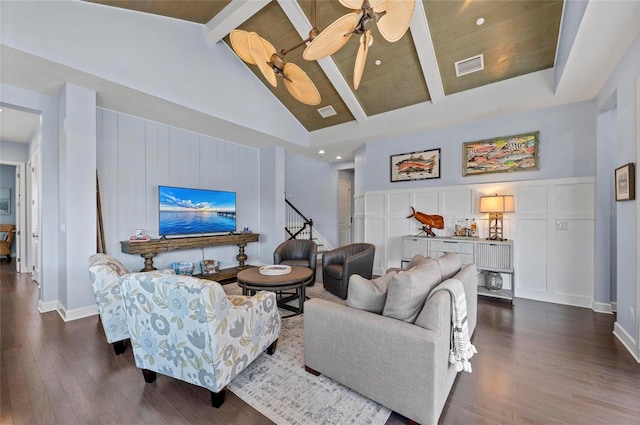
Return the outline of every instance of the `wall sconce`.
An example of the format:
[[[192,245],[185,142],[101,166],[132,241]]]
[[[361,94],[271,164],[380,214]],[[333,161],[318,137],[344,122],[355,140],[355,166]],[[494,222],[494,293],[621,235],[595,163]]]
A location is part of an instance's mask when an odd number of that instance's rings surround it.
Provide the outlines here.
[[[489,225],[489,240],[504,240],[503,235],[503,213],[508,213],[515,212],[513,195],[496,195],[492,196],[482,196],[480,199],[480,213],[489,213],[490,224]]]

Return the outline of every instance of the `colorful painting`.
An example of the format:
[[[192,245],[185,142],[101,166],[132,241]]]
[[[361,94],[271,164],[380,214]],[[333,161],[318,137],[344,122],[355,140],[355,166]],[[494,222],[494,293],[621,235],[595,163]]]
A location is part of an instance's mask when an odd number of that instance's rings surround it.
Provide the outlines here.
[[[463,176],[492,173],[533,170],[538,170],[539,131],[531,133],[502,137],[486,140],[464,143],[463,150]]]
[[[440,178],[440,149],[429,150],[393,155],[390,158],[390,162],[391,182],[437,178]]]

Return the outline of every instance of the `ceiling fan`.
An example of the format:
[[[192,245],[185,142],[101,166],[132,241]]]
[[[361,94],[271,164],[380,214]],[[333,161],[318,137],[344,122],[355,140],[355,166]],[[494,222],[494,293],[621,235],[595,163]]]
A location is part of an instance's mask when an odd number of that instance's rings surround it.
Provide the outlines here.
[[[283,49],[278,53],[273,45],[256,33],[242,30],[233,30],[229,35],[232,48],[241,59],[250,64],[257,65],[264,77],[273,87],[277,87],[277,75],[283,76],[285,86],[291,95],[300,102],[309,105],[318,105],[321,101],[320,93],[308,75],[299,66],[285,61],[284,55],[314,39],[320,33],[314,25],[309,33],[309,37],[290,49]],[[313,11],[315,22],[315,7]]]
[[[408,28],[412,17],[416,0],[338,0],[342,5],[354,10],[338,19],[321,32],[312,40],[303,53],[303,58],[307,60],[316,60],[333,54],[346,44],[353,34],[360,34],[360,45],[355,62],[353,79],[354,89],[358,88],[362,77],[368,50],[373,41],[370,30],[375,21],[379,31],[386,40],[393,43],[401,39]]]

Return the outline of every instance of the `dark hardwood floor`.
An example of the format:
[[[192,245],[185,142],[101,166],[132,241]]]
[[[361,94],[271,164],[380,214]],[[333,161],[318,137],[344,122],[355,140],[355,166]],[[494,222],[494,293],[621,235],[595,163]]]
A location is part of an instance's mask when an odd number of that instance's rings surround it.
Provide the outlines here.
[[[480,299],[478,325],[473,341],[480,353],[472,360],[473,374],[461,373],[457,379],[440,420],[440,424],[640,424],[640,366],[612,335],[614,316],[594,313],[590,310],[518,299],[513,309],[506,303]],[[0,264],[0,351],[0,424],[240,424],[244,425],[273,423],[228,391],[226,401],[220,410],[209,406],[209,391],[172,379],[158,379],[154,384],[145,384],[141,372],[135,367],[130,346],[123,355],[116,357],[104,338],[97,316],[65,323],[56,312],[41,314],[37,311],[38,288],[27,275],[17,276],[13,271],[13,264]],[[404,418],[393,414],[387,425],[406,423]]]

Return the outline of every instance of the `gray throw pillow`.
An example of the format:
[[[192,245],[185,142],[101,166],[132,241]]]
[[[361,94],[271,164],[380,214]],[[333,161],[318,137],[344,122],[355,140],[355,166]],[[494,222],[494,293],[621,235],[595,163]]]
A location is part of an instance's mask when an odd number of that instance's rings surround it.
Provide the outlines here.
[[[452,278],[461,268],[461,260],[459,254],[455,253],[447,253],[436,259],[439,266],[443,281],[447,279]]]
[[[350,276],[348,290],[346,305],[350,307],[378,314],[382,313],[385,303],[389,284],[396,272],[390,272],[380,277],[370,280],[356,274]]]
[[[383,311],[383,316],[391,317],[411,323],[415,321],[423,306],[429,293],[441,280],[440,268],[435,260],[430,258],[425,258],[416,266],[409,270],[397,273],[391,280],[387,294],[386,302]]]

